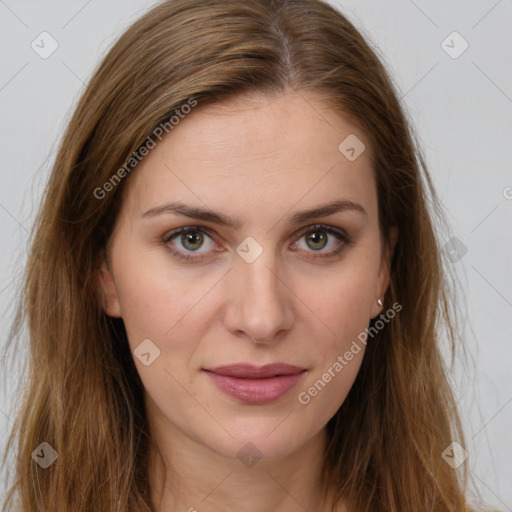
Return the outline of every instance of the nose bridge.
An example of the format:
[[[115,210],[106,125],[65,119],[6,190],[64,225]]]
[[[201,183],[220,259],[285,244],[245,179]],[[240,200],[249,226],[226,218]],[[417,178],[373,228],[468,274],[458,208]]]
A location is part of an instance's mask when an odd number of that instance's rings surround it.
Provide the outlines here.
[[[237,248],[237,252],[240,257],[235,261],[235,267],[231,277],[236,283],[233,287],[234,293],[231,297],[232,302],[229,306],[232,313],[229,324],[230,329],[244,332],[255,341],[268,342],[281,330],[290,328],[293,318],[289,295],[279,275],[278,264],[275,252],[271,247],[270,241],[265,247],[251,237],[247,237]]]

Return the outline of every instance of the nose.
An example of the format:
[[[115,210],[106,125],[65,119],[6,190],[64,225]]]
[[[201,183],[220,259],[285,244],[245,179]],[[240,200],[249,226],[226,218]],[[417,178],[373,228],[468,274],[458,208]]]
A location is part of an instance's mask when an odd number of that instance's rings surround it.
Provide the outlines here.
[[[294,321],[293,300],[294,295],[289,284],[285,282],[285,277],[278,267],[275,257],[270,249],[265,249],[255,260],[249,263],[240,257],[236,256],[233,270],[229,273],[227,286],[228,292],[228,298],[224,320],[226,328],[232,333],[240,337],[244,335],[254,343],[263,344],[270,344],[275,343],[278,334],[291,329]]]

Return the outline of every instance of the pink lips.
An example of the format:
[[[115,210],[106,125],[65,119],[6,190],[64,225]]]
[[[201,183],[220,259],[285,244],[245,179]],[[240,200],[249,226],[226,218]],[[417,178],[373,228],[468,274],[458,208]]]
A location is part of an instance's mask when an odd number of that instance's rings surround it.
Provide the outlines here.
[[[239,364],[223,366],[204,370],[208,376],[223,392],[243,402],[251,404],[263,404],[277,400],[295,386],[306,370],[295,366],[282,363],[278,363],[257,367],[247,364]]]

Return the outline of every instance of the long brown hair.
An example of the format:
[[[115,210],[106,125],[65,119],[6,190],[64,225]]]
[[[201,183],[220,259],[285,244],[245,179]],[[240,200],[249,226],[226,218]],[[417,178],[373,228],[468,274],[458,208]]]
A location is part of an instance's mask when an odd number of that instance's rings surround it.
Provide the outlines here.
[[[374,151],[380,227],[385,241],[392,225],[400,229],[391,264],[391,282],[383,302],[385,310],[397,301],[403,309],[368,345],[361,369],[346,400],[327,426],[329,442],[325,457],[324,478],[327,495],[345,499],[357,511],[467,511],[465,465],[456,471],[442,459],[442,453],[454,440],[465,446],[460,423],[439,347],[439,329],[443,321],[453,349],[457,338],[434,219],[441,209],[423,159],[396,91],[379,58],[360,33],[341,13],[320,0],[171,0],[155,6],[120,37],[94,73],[63,136],[36,221],[14,333],[18,340],[25,324],[29,335],[29,357],[24,399],[8,443],[17,448],[14,480],[4,510],[8,510],[17,495],[20,511],[57,510],[61,512],[150,511],[147,454],[150,440],[140,379],[133,362],[122,320],[107,317],[96,293],[95,273],[116,219],[125,185],[136,166],[133,157],[156,129],[193,100],[201,108],[248,93],[278,94],[287,89],[320,92],[335,113],[352,118],[367,136]],[[49,469],[41,469],[31,455],[45,441],[59,454]]]

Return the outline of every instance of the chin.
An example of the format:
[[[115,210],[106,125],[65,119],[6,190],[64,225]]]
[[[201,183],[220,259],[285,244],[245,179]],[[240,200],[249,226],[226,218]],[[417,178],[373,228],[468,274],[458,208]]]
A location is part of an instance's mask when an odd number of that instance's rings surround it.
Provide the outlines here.
[[[272,418],[271,422],[266,419],[260,422],[253,420],[247,423],[239,421],[236,426],[228,429],[230,436],[223,431],[224,435],[213,438],[209,435],[201,440],[203,444],[222,456],[232,459],[238,459],[242,462],[256,460],[272,460],[284,458],[292,454],[302,446],[310,441],[310,437],[305,436],[305,431],[301,422],[294,418],[294,426],[302,425],[302,428],[288,428],[284,425],[288,420],[280,424],[287,414],[283,414],[279,419]],[[270,428],[269,423],[273,424]]]

